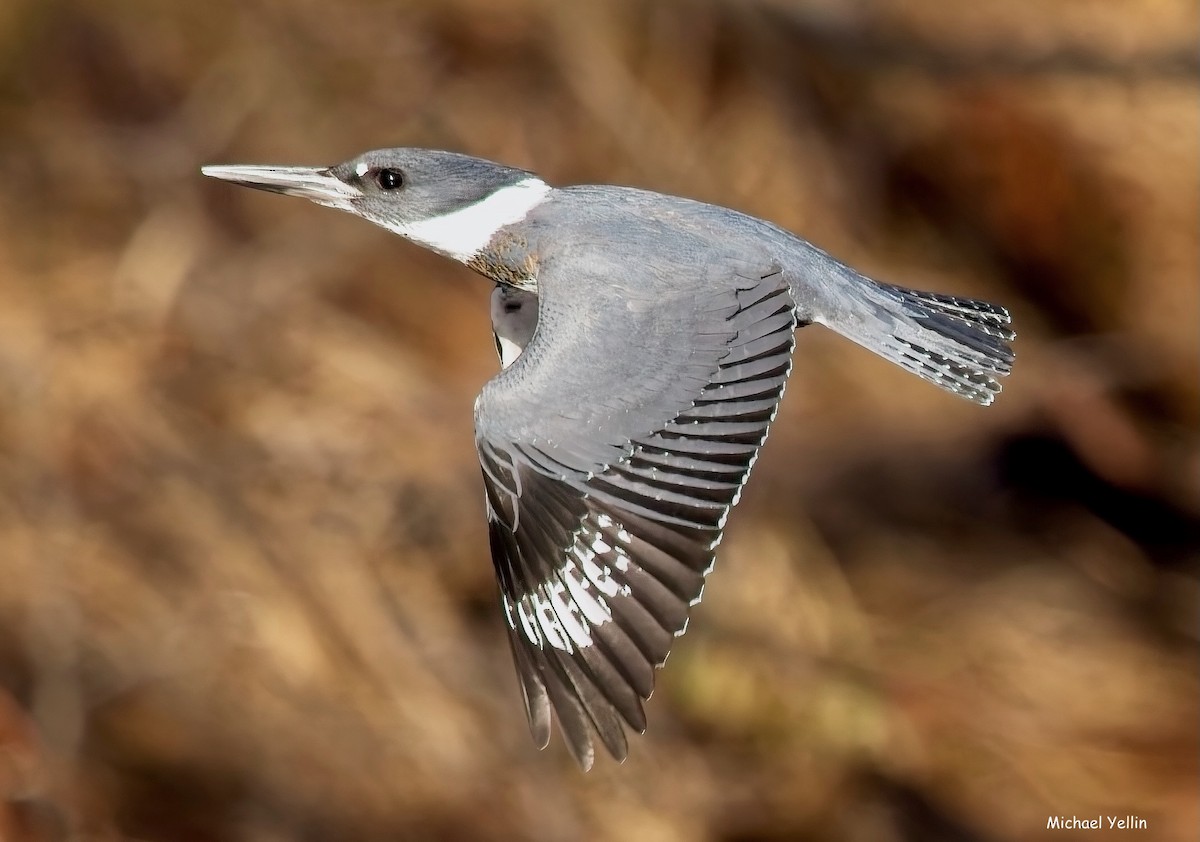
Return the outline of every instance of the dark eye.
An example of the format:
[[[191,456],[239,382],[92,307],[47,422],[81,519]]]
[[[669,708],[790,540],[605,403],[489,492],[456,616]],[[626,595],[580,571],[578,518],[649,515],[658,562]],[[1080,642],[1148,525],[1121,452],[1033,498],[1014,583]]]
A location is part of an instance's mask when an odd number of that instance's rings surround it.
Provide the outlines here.
[[[522,308],[521,302],[515,301],[506,301],[504,305],[504,311],[507,313],[519,312]]]
[[[375,175],[375,179],[379,187],[383,190],[394,190],[403,186],[404,180],[403,174],[400,170],[389,168],[384,168],[377,171]]]

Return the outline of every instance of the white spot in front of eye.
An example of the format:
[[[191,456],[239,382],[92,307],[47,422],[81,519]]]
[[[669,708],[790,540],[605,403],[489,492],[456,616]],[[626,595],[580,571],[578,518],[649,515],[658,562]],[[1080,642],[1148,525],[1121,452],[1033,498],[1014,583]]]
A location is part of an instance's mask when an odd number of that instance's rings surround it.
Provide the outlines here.
[[[361,162],[356,165],[355,170],[355,175],[361,178],[366,175],[370,168],[368,164],[364,162]]]

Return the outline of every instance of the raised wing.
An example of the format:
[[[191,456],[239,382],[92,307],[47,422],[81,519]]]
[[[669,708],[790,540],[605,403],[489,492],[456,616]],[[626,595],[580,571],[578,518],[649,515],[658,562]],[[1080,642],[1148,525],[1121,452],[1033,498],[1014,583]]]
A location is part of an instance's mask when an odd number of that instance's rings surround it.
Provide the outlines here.
[[[738,498],[777,409],[789,373],[795,320],[787,285],[777,267],[730,262],[720,283],[697,283],[699,289],[643,301],[636,293],[647,288],[631,284],[606,301],[601,294],[567,315],[555,302],[555,286],[543,276],[539,323],[532,342],[509,368],[487,385],[476,406],[477,445],[485,479],[491,548],[531,732],[541,748],[549,742],[552,707],[573,755],[585,770],[593,764],[592,730],[619,761],[628,753],[624,724],[643,732],[646,724],[642,703],[653,693],[655,668],[664,664],[674,638],[686,631],[689,607],[699,601],[729,511]]]

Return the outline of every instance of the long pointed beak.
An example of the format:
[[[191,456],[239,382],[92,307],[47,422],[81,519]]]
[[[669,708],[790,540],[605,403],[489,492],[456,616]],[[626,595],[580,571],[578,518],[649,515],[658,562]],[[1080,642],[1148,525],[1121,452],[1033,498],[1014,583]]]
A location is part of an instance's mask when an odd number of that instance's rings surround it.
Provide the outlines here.
[[[245,165],[211,165],[202,167],[202,174],[252,188],[305,198],[322,205],[344,210],[350,210],[352,200],[363,197],[362,191],[338,178],[325,168]]]

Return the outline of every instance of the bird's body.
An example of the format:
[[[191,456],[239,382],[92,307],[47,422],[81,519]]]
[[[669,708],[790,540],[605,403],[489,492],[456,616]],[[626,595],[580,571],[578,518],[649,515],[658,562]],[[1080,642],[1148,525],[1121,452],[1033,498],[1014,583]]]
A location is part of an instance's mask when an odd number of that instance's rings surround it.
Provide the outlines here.
[[[783,396],[797,326],[819,322],[947,390],[987,405],[1012,365],[1007,311],[987,303],[902,289],[869,280],[792,233],[766,221],[718,206],[631,188],[606,186],[550,187],[528,172],[450,153],[398,148],[373,152],[328,170],[254,167],[206,167],[207,174],[345,209],[467,265],[496,282],[491,314],[504,370],[484,387],[475,407],[476,441],[485,481],[492,554],[530,726],[539,745],[548,742],[552,707],[574,756],[586,768],[593,762],[592,731],[618,759],[627,753],[623,724],[644,731],[643,702],[653,690],[653,674],[687,624],[689,606],[698,602],[730,509],[735,505]]]

